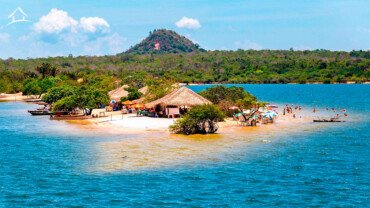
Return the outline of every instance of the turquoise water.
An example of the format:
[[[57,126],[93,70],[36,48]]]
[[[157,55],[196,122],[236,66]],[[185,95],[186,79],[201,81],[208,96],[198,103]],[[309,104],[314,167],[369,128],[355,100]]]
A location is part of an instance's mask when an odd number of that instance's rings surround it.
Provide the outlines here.
[[[272,207],[368,207],[370,200],[370,134],[370,85],[241,85],[261,99],[270,102],[295,104],[320,108],[327,107],[346,108],[353,119],[348,123],[329,124],[315,131],[292,135],[288,134],[270,143],[258,145],[250,145],[238,153],[237,157],[232,157],[221,162],[200,162],[190,166],[180,166],[151,170],[131,172],[120,171],[111,173],[103,172],[87,172],[86,168],[94,165],[99,156],[94,147],[98,142],[113,141],[131,138],[133,135],[106,135],[94,132],[75,131],[74,127],[63,122],[49,121],[47,117],[31,117],[25,111],[35,106],[23,103],[0,103],[0,207],[156,207]],[[190,86],[197,92],[207,86]]]

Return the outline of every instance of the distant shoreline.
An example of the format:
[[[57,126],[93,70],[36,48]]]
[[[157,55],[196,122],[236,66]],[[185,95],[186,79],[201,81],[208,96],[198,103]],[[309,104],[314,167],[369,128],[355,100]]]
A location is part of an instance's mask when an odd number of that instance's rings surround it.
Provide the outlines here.
[[[269,85],[267,84],[285,85],[293,85],[291,84],[304,85],[321,85],[319,84],[326,85],[338,85],[343,84],[347,85],[364,84],[370,84],[370,80],[369,82],[365,82],[359,83],[354,82],[338,83],[330,83],[316,82],[298,83],[223,83],[219,82],[205,83],[180,83],[180,86],[189,86],[206,85],[216,85],[229,84],[233,84],[237,85],[246,84],[252,85],[253,84],[258,84],[262,85],[264,84]]]
[[[231,83],[219,83],[216,82],[212,83],[179,83],[180,86],[191,86],[210,85],[224,85],[222,84],[239,85],[246,84],[250,85],[257,84],[261,85],[266,84],[266,85],[270,84],[277,85],[296,85],[294,84],[301,85],[357,85],[370,84],[370,82],[357,83],[353,82],[341,83],[331,83],[325,84],[321,82],[315,82],[300,84],[302,83],[284,83],[286,84],[281,83],[277,84],[277,83]],[[24,101],[35,98],[32,96],[23,96],[22,93],[16,93],[12,94],[0,93],[0,101]]]

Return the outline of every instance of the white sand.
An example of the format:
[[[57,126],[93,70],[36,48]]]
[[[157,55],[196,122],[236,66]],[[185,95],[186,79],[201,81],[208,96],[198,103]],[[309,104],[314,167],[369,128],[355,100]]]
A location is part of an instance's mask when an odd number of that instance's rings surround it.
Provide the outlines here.
[[[138,129],[153,130],[167,130],[169,126],[173,124],[175,119],[159,118],[143,117],[131,116],[127,116],[120,120],[110,121],[111,124],[116,125],[119,127],[126,128]]]
[[[10,94],[1,93],[0,96],[0,101],[22,101],[28,98],[27,96],[23,96],[22,93]]]
[[[167,128],[174,122],[174,119],[159,118],[137,117],[134,115],[125,115],[122,120],[122,115],[117,114],[113,116],[111,122],[109,117],[93,120],[97,127],[114,132],[120,135],[126,135],[121,139],[117,139],[113,141],[104,141],[96,144],[95,149],[97,158],[93,165],[86,167],[87,171],[98,172],[136,171],[163,168],[186,165],[190,165],[198,163],[223,161],[231,158],[238,157],[238,152],[243,151],[252,144],[267,145],[277,139],[284,135],[299,135],[320,129],[320,124],[312,122],[312,116],[302,111],[296,113],[297,117],[293,119],[292,114],[279,117],[274,124],[261,125],[256,127],[244,127],[238,126],[236,121],[229,119],[225,122],[219,123],[220,128],[217,134],[183,136],[185,135],[174,135],[169,133]],[[126,136],[131,133],[134,128],[136,132],[132,140]]]
[[[138,130],[141,131],[168,131],[168,127],[173,124],[176,119],[163,118],[139,117],[135,114],[127,114],[123,115],[118,112],[112,113],[107,113],[107,117],[92,119],[91,120],[94,124],[100,127],[106,127],[118,129],[122,131]]]

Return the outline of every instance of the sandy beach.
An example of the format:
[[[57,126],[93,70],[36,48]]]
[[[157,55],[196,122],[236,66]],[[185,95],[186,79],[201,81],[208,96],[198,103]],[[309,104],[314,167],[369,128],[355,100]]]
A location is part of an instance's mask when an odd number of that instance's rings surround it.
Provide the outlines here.
[[[193,161],[215,162],[225,160],[235,156],[237,151],[242,151],[244,147],[255,144],[262,145],[270,143],[283,136],[318,130],[321,126],[312,122],[312,117],[307,110],[296,113],[296,119],[290,114],[284,116],[280,115],[273,124],[266,124],[255,127],[244,127],[240,126],[230,118],[225,121],[218,124],[220,128],[217,134],[203,135],[193,135],[189,136],[169,134],[168,128],[176,119],[139,117],[133,114],[123,115],[114,112],[111,116],[89,120],[90,126],[99,131],[106,131],[106,133],[121,135],[136,135],[131,138],[123,137],[117,140],[98,143],[95,147],[98,157],[94,166],[89,167],[87,171],[96,172],[135,171],[163,168],[180,165],[191,165]]]
[[[0,101],[24,101],[28,99],[32,99],[36,97],[34,96],[26,96],[22,95],[21,91],[20,93],[11,94],[1,93],[0,96]]]

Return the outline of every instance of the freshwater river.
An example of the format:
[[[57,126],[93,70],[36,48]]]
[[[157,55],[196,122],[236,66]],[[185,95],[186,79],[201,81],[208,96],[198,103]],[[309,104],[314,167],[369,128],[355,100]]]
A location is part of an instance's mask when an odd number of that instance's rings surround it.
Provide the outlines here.
[[[194,161],[192,165],[175,166],[150,170],[103,172],[86,170],[93,166],[100,157],[99,153],[95,148],[97,143],[130,139],[131,135],[117,135],[96,133],[92,131],[80,131],[71,125],[64,122],[49,121],[47,117],[32,117],[25,111],[36,106],[19,102],[0,102],[0,207],[158,207],[321,207],[369,207],[370,200],[370,85],[240,85],[260,99],[272,103],[301,105],[305,108],[314,108],[323,109],[327,107],[345,108],[350,115],[349,122],[327,124],[322,128],[312,131],[305,131],[292,135],[288,133],[271,142],[245,146],[238,151],[238,155],[218,161],[200,162]],[[200,91],[210,85],[189,87],[196,91]]]

